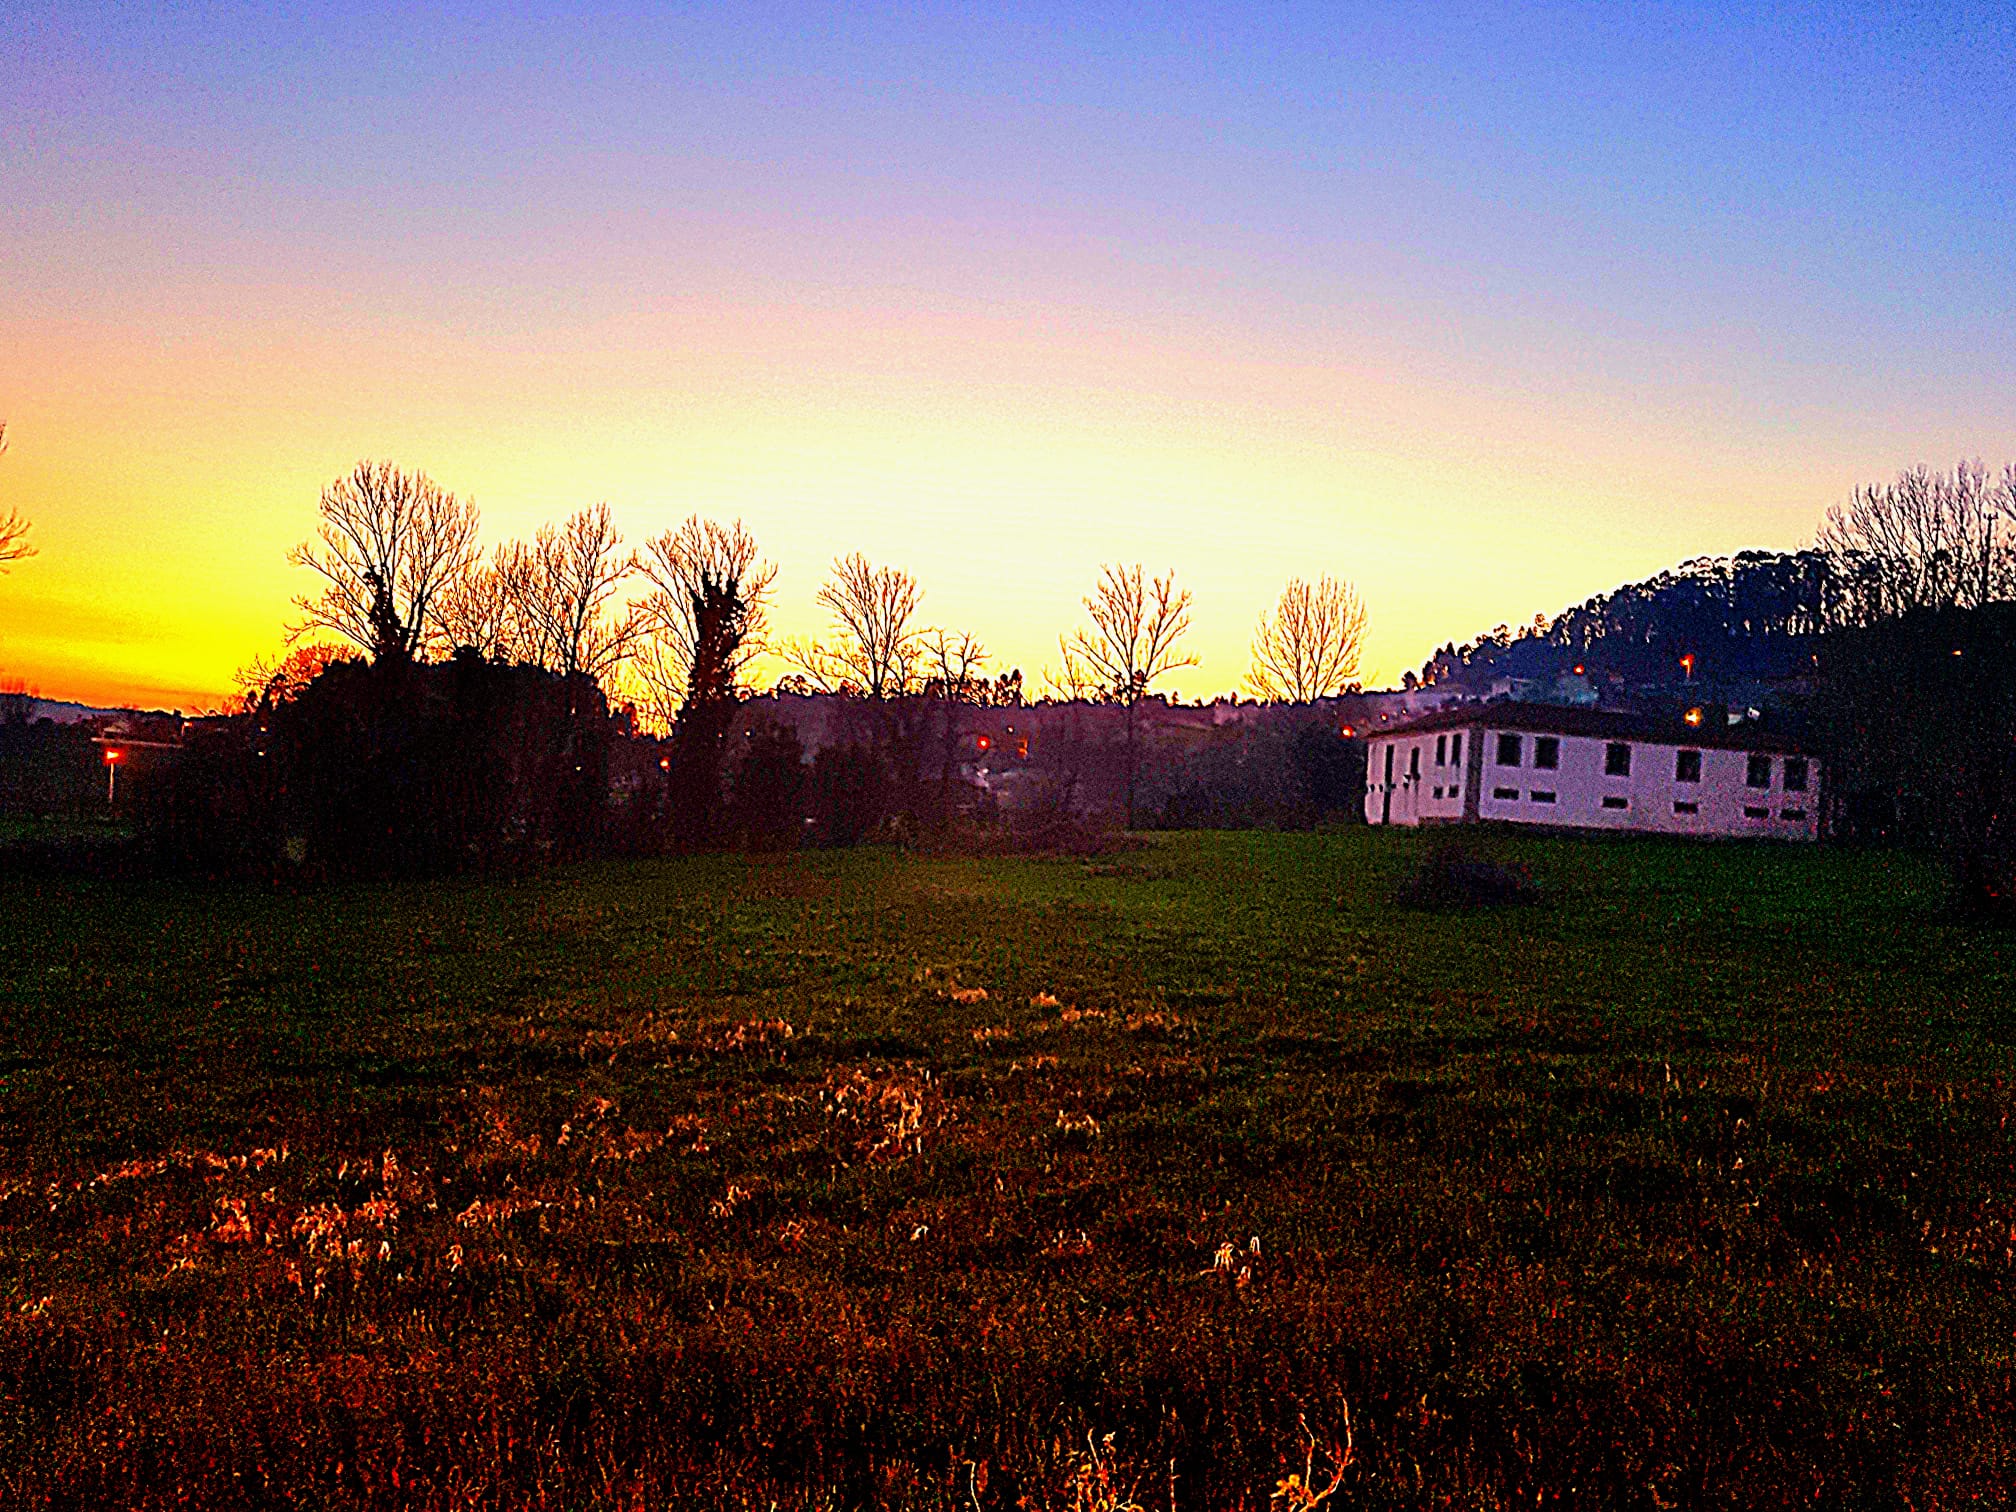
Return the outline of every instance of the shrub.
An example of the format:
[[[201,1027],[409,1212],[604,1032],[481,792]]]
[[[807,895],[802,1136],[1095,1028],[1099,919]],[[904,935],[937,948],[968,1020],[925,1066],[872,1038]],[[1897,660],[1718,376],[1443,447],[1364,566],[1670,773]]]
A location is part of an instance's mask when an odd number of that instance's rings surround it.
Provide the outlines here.
[[[1542,895],[1525,864],[1498,864],[1471,854],[1459,846],[1447,845],[1435,849],[1418,865],[1396,892],[1395,901],[1403,907],[1427,910],[1462,910],[1537,903]]]

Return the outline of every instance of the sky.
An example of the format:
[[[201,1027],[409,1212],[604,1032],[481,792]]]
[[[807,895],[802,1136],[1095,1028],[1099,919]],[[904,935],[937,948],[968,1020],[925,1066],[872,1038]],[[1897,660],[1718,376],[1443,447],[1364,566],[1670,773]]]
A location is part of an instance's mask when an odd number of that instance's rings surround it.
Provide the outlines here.
[[[0,506],[31,517],[40,554],[0,577],[0,679],[56,698],[194,709],[217,703],[238,666],[279,646],[307,580],[285,552],[313,531],[319,490],[361,458],[390,458],[476,500],[492,541],[606,500],[633,543],[696,513],[744,520],[779,567],[777,630],[818,632],[814,595],[834,555],[857,549],[918,576],[926,622],[972,632],[1036,684],[1104,561],[1172,571],[1196,595],[1186,698],[1237,688],[1254,620],[1292,575],[1349,577],[1368,604],[1367,682],[1389,683],[1443,642],[1557,610],[1696,554],[1800,546],[1850,489],[1916,463],[2016,459],[2016,6],[1984,5],[798,6],[115,6],[15,3],[0,56]]]

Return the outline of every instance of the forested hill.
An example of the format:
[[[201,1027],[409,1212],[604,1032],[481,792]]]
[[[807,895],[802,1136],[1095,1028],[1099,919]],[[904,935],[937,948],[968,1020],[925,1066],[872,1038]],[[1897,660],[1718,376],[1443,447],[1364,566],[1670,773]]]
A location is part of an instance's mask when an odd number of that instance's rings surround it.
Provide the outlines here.
[[[1788,553],[1746,551],[1730,557],[1701,557],[1597,596],[1548,620],[1543,616],[1516,631],[1504,625],[1463,645],[1447,644],[1424,664],[1419,681],[1481,689],[1497,678],[1548,678],[1583,668],[1591,679],[1620,678],[1630,684],[1661,684],[1683,678],[1682,657],[1691,656],[1693,681],[1774,680],[1795,676],[1811,665],[1811,641],[1826,625],[1835,602],[1828,560],[1815,550]]]

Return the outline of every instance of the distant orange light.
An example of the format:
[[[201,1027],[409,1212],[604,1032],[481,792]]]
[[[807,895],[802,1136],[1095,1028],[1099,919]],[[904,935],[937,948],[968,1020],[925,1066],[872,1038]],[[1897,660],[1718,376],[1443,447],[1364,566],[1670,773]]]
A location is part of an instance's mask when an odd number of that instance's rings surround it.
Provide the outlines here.
[[[1355,737],[1356,731],[1354,726],[1347,724],[1340,727],[1340,735],[1346,738]]]
[[[669,770],[671,764],[669,758],[661,758],[660,764],[661,770]]]
[[[1582,664],[1576,664],[1573,669],[1574,675],[1583,675],[1585,672],[1585,666]]]
[[[988,735],[982,734],[977,737],[977,749],[984,751],[991,749],[991,739]]]
[[[1696,707],[1688,709],[1684,716],[1685,722],[1691,726],[1700,726],[1703,720],[1703,712],[1701,708]]]
[[[107,765],[115,764],[123,760],[125,756],[124,752],[115,748],[107,748],[104,752],[104,760]]]

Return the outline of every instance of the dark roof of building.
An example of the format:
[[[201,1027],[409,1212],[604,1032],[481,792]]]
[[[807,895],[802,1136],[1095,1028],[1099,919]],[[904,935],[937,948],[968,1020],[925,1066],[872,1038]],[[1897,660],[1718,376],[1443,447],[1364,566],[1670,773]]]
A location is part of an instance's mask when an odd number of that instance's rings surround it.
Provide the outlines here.
[[[1680,719],[1566,705],[1503,700],[1448,707],[1389,727],[1367,732],[1368,739],[1469,728],[1672,745],[1803,755],[1802,749],[1779,733],[1760,729],[1753,723],[1691,726]],[[1710,720],[1723,717],[1711,711]]]

